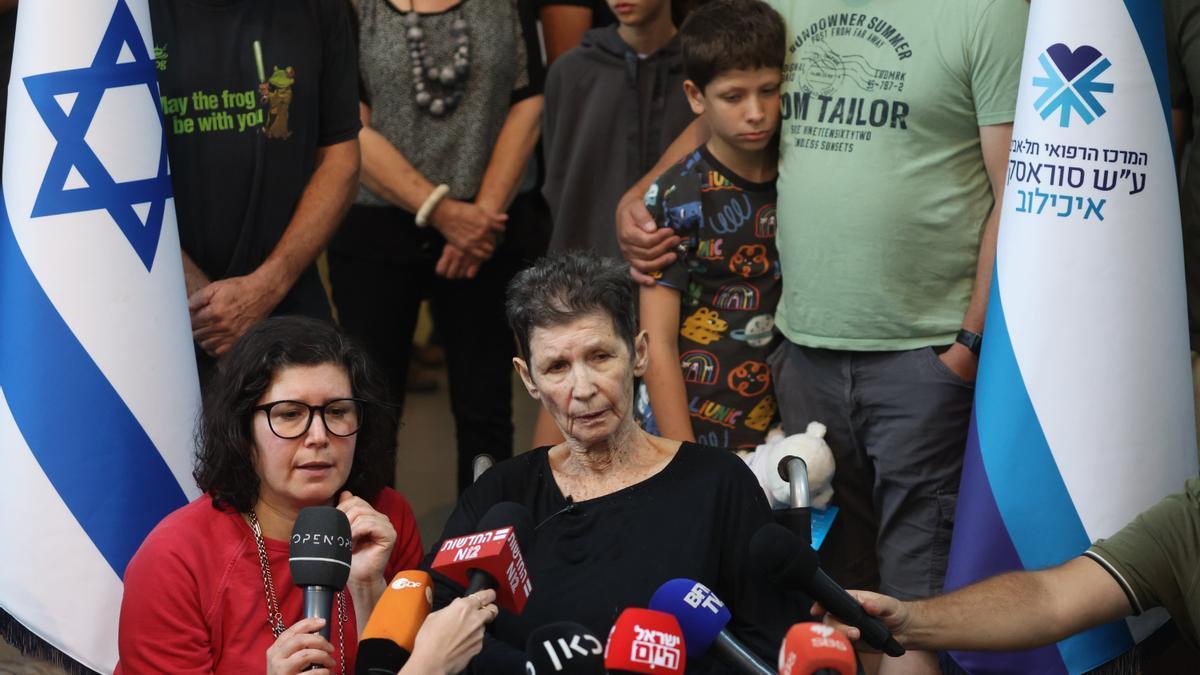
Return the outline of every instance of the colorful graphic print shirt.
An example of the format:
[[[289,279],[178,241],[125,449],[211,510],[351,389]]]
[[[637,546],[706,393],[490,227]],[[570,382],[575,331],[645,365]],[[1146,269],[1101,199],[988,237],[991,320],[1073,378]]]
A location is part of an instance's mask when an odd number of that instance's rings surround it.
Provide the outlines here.
[[[713,446],[751,449],[762,442],[777,410],[767,358],[775,340],[774,313],[782,290],[776,246],[776,192],[774,183],[755,183],[744,180],[719,163],[703,145],[677,165],[659,177],[646,194],[645,203],[660,227],[671,227],[682,239],[679,259],[661,273],[657,282],[681,292],[679,351],[692,423],[698,443]]]

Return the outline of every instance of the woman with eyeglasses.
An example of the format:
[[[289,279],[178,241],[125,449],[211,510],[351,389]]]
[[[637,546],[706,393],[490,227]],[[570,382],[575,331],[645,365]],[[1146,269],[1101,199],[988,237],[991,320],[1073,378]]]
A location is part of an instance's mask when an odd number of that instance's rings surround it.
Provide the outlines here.
[[[397,414],[384,400],[382,385],[363,352],[328,323],[295,316],[267,319],[249,330],[226,356],[206,393],[197,436],[198,451],[193,474],[204,496],[166,517],[149,535],[127,567],[119,628],[119,673],[301,673],[352,673],[359,634],[387,583],[399,570],[417,568],[423,550],[411,506],[390,487],[389,456],[394,450]],[[352,539],[351,567],[346,588],[335,596],[328,641],[316,632],[323,626],[319,619],[302,619],[302,591],[292,583],[288,559],[289,540],[298,513],[303,507],[333,505],[349,517]],[[457,621],[431,622],[446,632],[440,644],[451,644],[455,635],[469,643],[496,612],[489,592],[460,603]],[[446,663],[448,654],[426,654]]]

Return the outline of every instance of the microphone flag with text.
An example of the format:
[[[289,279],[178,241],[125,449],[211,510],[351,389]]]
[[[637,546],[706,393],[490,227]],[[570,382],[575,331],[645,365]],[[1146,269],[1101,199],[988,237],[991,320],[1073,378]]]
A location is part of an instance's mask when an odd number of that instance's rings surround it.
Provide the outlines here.
[[[411,656],[417,633],[431,610],[433,596],[432,583],[429,573],[418,570],[400,571],[392,580],[376,604],[360,637],[355,667],[356,675],[394,675],[402,668]]]
[[[693,580],[679,578],[665,582],[656,590],[649,603],[651,609],[668,613],[678,620],[686,642],[688,654],[694,659],[703,655],[711,649],[719,660],[735,668],[737,672],[761,675],[775,672],[760,658],[751,652],[729,633],[726,627],[732,617],[731,612],[717,596],[706,586]]]
[[[643,608],[626,608],[618,617],[612,627],[605,647],[604,664],[610,673],[652,673],[660,675],[682,675],[685,671],[687,660],[687,648],[683,632],[677,619],[669,613]]]
[[[39,0],[20,3],[9,87],[0,207],[0,443],[6,464],[0,474],[0,512],[0,538],[12,542],[36,542],[0,564],[0,631],[53,647],[93,671],[112,672],[117,662],[117,628],[126,566],[148,533],[164,517],[200,495],[192,476],[193,432],[200,396],[165,139],[148,0]]]
[[[301,509],[294,524],[289,547],[289,564],[293,583],[303,589],[303,618],[320,617],[326,622],[319,632],[327,641],[330,637],[330,628],[338,619],[332,615],[334,596],[345,587],[351,567],[352,546],[350,525],[347,516],[341,511],[331,506],[314,506]]]
[[[1045,569],[1079,556],[1093,541],[1110,536],[1165,495],[1180,491],[1197,466],[1180,219],[1172,143],[1162,3],[1157,0],[1059,0],[1031,4],[1004,190],[995,263],[945,586],[947,592],[1007,571]],[[952,654],[960,666],[973,673],[1084,673],[1124,653],[1165,621],[1165,612],[1110,623],[1036,650],[1001,654]]]
[[[834,629],[821,623],[805,622],[793,625],[789,630],[780,649],[778,668],[778,675],[856,675],[858,669],[854,650],[849,640]]]
[[[560,673],[568,675],[605,675],[604,644],[585,627],[575,622],[563,621],[545,625],[531,632],[526,645],[527,664],[526,675],[544,675]]]
[[[514,502],[501,502],[492,506],[480,520],[477,533],[445,539],[431,565],[432,569],[466,588],[465,596],[486,588],[495,589],[497,606],[517,614],[521,613],[533,589],[521,548],[532,543],[533,522],[528,509]]]

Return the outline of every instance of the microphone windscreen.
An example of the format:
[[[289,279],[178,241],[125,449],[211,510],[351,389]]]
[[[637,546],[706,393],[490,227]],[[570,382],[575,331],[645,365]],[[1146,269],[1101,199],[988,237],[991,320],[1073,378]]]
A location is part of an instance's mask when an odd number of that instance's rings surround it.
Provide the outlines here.
[[[431,610],[433,590],[430,576],[425,571],[409,571],[397,573],[376,604],[362,633],[355,671],[360,674],[389,672],[394,675],[405,663],[411,654],[417,633]]]
[[[340,590],[345,586],[350,571],[351,553],[351,532],[347,516],[337,509],[329,506],[316,506],[303,508],[298,515],[293,528],[289,551],[289,562],[293,582],[298,586],[320,586]]]
[[[477,530],[481,532],[511,526],[517,537],[518,544],[524,552],[532,544],[532,533],[534,528],[532,516],[528,509],[521,505],[514,502],[500,502],[490,507],[478,523]]]
[[[643,608],[627,608],[618,617],[611,630],[605,650],[604,665],[610,672],[619,671],[635,673],[654,673],[660,675],[683,674],[686,666],[686,648],[685,641],[677,619],[668,613]]]
[[[543,675],[561,673],[569,675],[605,675],[604,648],[600,640],[585,627],[575,622],[557,622],[540,627],[531,633],[526,646],[527,663],[526,668],[527,675]]]
[[[857,665],[854,649],[847,638],[830,627],[819,623],[808,622],[793,625],[787,634],[780,651],[778,667],[778,675],[809,675],[818,671],[834,673],[841,675],[856,675]]]
[[[695,658],[704,654],[731,619],[731,613],[721,600],[706,586],[693,580],[678,578],[666,582],[657,589],[649,603],[649,608],[669,614],[676,618],[681,628],[689,656]]]
[[[784,590],[803,590],[819,568],[819,558],[809,545],[787,528],[775,523],[769,523],[759,528],[751,538],[749,550],[749,563],[751,572],[765,576],[771,583]]]

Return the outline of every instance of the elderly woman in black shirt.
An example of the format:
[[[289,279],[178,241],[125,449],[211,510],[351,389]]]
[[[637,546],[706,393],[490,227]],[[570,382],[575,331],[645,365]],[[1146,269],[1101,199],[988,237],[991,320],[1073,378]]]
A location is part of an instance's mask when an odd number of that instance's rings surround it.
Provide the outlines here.
[[[641,430],[633,419],[634,381],[646,371],[647,343],[636,322],[636,289],[623,263],[575,252],[544,260],[517,276],[508,288],[507,312],[522,355],[513,362],[531,396],[543,403],[567,440],[556,446],[538,448],[493,467],[462,495],[441,539],[472,533],[488,508],[501,501],[519,502],[530,510],[537,528],[532,542],[523,542],[533,591],[521,616],[503,612],[493,626],[493,639],[472,664],[472,672],[522,673],[525,641],[532,630],[554,621],[577,621],[603,639],[622,608],[646,605],[657,588],[671,578],[686,577],[706,584],[727,604],[733,615],[729,630],[772,663],[787,626],[806,617],[805,609],[784,594],[774,591],[747,569],[748,540],[760,526],[771,521],[771,511],[754,476],[733,452],[655,437]],[[438,602],[447,602],[460,590],[441,577]],[[689,672],[712,672],[711,659],[689,660]]]

